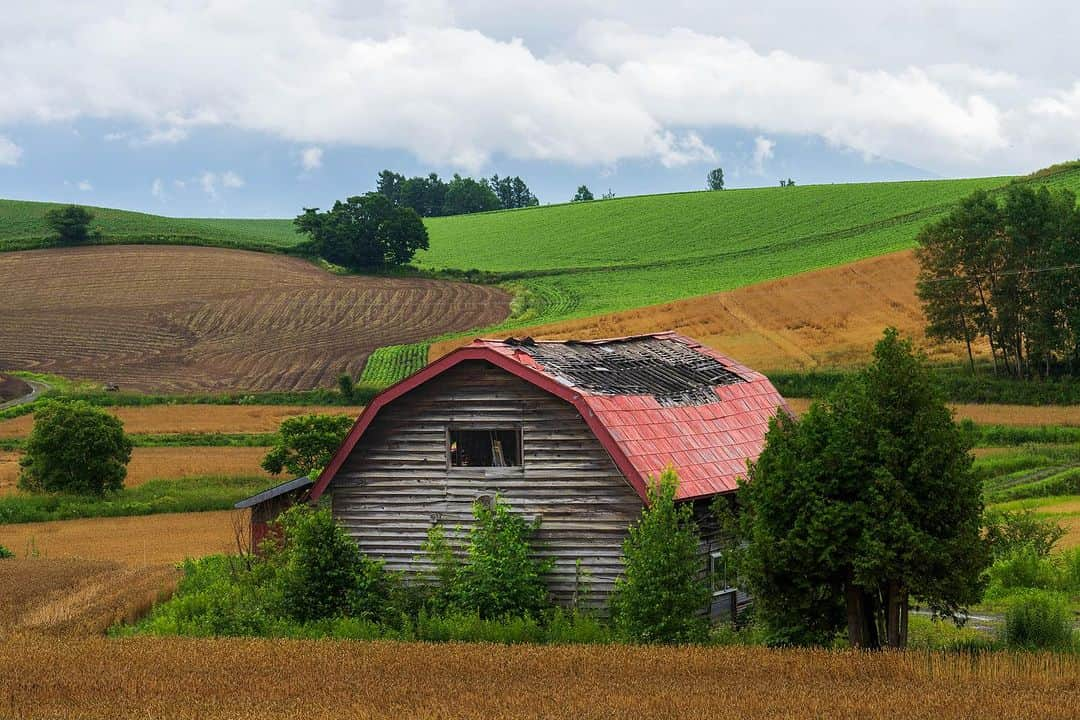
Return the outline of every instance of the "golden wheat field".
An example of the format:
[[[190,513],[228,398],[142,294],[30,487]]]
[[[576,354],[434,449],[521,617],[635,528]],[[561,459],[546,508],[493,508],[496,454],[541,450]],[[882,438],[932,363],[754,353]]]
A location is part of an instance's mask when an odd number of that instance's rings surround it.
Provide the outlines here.
[[[802,369],[826,366],[848,366],[864,362],[885,327],[893,326],[919,341],[932,357],[938,360],[967,358],[962,346],[931,346],[922,341],[924,318],[914,289],[918,266],[910,250],[757,284],[731,291],[600,316],[516,330],[515,335],[554,339],[616,337],[668,329],[685,334],[760,370]],[[440,357],[467,340],[449,340],[431,345],[430,357]]]
[[[0,525],[0,543],[22,558],[35,556],[50,559],[78,558],[88,560],[112,561],[135,567],[180,562],[184,559],[237,551],[237,531],[245,532],[248,527],[248,511],[227,511],[160,514],[144,516],[81,519],[5,525]]]
[[[154,479],[173,479],[212,475],[235,476],[270,476],[259,466],[268,449],[257,447],[138,447],[133,449],[125,483],[125,487],[135,487]],[[20,452],[0,452],[0,495],[17,491]]]
[[[420,643],[222,639],[218,640],[65,638],[20,635],[0,646],[0,718],[256,718],[295,719],[348,718],[777,718],[1075,718],[1080,702],[1080,661],[1077,657],[997,654],[977,659],[912,652],[907,654],[689,647],[432,645]]]
[[[277,431],[282,420],[299,415],[314,413],[357,417],[364,407],[249,405],[165,404],[133,407],[110,407],[102,408],[122,420],[126,432],[140,434],[193,433],[271,433]],[[29,414],[0,421],[0,439],[22,438],[29,434],[33,425],[33,416]]]
[[[332,385],[341,371],[358,375],[369,353],[380,345],[415,342],[437,335],[496,323],[508,316],[510,295],[497,287],[428,280],[332,275],[301,259],[245,251],[179,246],[103,246],[3,253],[0,257],[0,285],[5,291],[0,310],[0,368],[54,373],[73,378],[116,383],[123,389],[166,391],[289,390]]]
[[[957,420],[969,419],[977,423],[1016,426],[1042,426],[1047,425],[1080,426],[1080,406],[1035,406],[963,403],[949,403],[949,407],[954,411]],[[797,413],[804,413],[813,400],[805,398],[786,398],[790,408]]]

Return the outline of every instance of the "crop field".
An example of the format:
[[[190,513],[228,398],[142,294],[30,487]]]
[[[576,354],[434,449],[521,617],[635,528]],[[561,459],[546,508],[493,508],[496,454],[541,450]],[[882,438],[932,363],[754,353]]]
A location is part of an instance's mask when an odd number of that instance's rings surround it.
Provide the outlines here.
[[[236,529],[247,528],[248,511],[227,511],[163,514],[129,517],[81,519],[7,525],[0,525],[0,544],[6,546],[20,558],[39,558],[56,559],[75,558],[115,562],[134,567],[182,562],[185,558],[232,552],[237,550]]]
[[[857,365],[867,359],[883,328],[890,325],[915,338],[923,338],[924,317],[914,290],[918,264],[909,250],[692,299],[517,330],[514,334],[553,339],[614,337],[670,329],[685,334],[762,371]],[[935,360],[957,361],[966,356],[960,346],[929,346],[925,348]],[[430,354],[433,359],[468,341],[464,337],[432,343]]]
[[[408,345],[396,345],[379,348],[369,356],[360,379],[361,383],[377,387],[385,387],[423,368],[427,361],[428,346],[425,342]]]
[[[275,405],[194,405],[178,404],[129,407],[108,407],[103,409],[119,418],[124,424],[125,432],[136,434],[201,433],[272,433],[277,431],[282,420],[299,415],[314,413],[357,417],[364,408],[360,406],[297,406]],[[0,440],[28,437],[33,425],[33,415],[23,415],[18,417],[0,421]]]
[[[28,394],[31,390],[30,386],[22,380],[18,378],[0,373],[0,404],[10,401]]]
[[[705,718],[723,714],[746,718],[1046,718],[1073,718],[1080,699],[1080,657],[995,654],[974,659],[960,655],[837,652],[735,648],[580,646],[549,647],[329,641],[56,638],[17,636],[0,646],[0,716],[67,718],[261,718],[317,720],[321,718]]]
[[[119,384],[121,389],[175,392],[234,390],[291,390],[333,385],[341,371],[358,375],[369,353],[380,345],[415,342],[434,335],[502,321],[509,311],[509,295],[500,289],[454,282],[331,275],[302,260],[271,255],[209,248],[149,246],[112,246],[0,253],[0,287],[4,287],[4,301],[0,306],[0,368],[36,371]]]
[[[949,403],[949,407],[955,412],[955,417],[959,420],[969,419],[978,424],[987,424],[1026,427],[1057,426],[1080,426],[1080,406],[1044,406],[959,403]],[[785,398],[794,412],[802,413],[809,407],[811,400],[807,398]]]
[[[271,477],[259,466],[268,449],[257,447],[138,447],[134,448],[125,483],[125,487],[137,487],[150,480],[157,479],[177,479],[200,476],[258,476]],[[19,467],[18,462],[20,455],[17,451],[7,452],[0,451],[0,495],[16,492]]]

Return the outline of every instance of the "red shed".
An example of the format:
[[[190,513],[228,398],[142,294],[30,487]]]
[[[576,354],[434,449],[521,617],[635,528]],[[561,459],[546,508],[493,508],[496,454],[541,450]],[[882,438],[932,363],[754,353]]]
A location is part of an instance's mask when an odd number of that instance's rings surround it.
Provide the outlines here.
[[[335,517],[367,553],[384,558],[391,570],[429,570],[421,546],[430,528],[438,522],[451,532],[469,527],[473,502],[498,493],[518,512],[543,519],[537,552],[555,560],[549,583],[555,599],[567,602],[580,596],[585,582],[593,602],[603,605],[622,567],[621,544],[645,503],[647,479],[672,464],[680,475],[679,500],[692,503],[701,520],[708,521],[707,505],[714,496],[732,492],[748,461],[760,454],[770,418],[787,405],[765,376],[687,337],[666,333],[592,341],[478,340],[443,357],[380,394],[367,407],[311,491],[312,502],[330,490]],[[722,578],[723,552],[710,533],[703,544],[703,572],[710,563]],[[720,580],[718,601],[729,602],[734,582]]]

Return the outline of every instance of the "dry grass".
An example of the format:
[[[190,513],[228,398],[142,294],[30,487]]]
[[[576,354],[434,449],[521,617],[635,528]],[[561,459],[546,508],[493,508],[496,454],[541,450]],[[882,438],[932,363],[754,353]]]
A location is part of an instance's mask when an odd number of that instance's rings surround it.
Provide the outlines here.
[[[0,525],[0,543],[21,557],[31,555],[51,559],[76,558],[88,560],[114,561],[132,567],[140,567],[179,562],[187,558],[235,551],[237,546],[233,522],[238,518],[246,524],[246,512],[219,511],[213,512],[162,514],[135,517],[99,518],[5,525]]]
[[[260,468],[260,464],[267,452],[267,448],[253,447],[140,447],[134,449],[125,482],[125,487],[135,487],[153,479],[168,479],[212,475],[237,476],[271,476]],[[16,491],[19,468],[18,462],[19,452],[0,452],[0,495]]]
[[[1032,406],[1018,405],[950,403],[949,407],[953,409],[957,419],[969,419],[980,424],[987,424],[1021,426],[1042,426],[1047,425],[1080,426],[1080,406]],[[805,398],[786,398],[791,409],[797,413],[805,412],[813,400]]]
[[[72,560],[20,559],[0,562],[0,635],[16,632],[29,632],[56,635],[85,635],[100,634],[119,622],[131,622],[142,616],[158,601],[174,591],[180,575],[179,570],[172,564],[130,568],[112,562]]]
[[[923,338],[924,317],[914,291],[918,266],[909,250],[710,295],[616,313],[523,329],[514,334],[554,339],[614,337],[669,329],[684,333],[747,364],[763,370],[800,369],[828,366],[853,366],[866,360],[884,328],[890,325],[915,338]],[[933,358],[955,360],[965,357],[961,346],[926,346]],[[434,359],[465,342],[453,340],[434,344],[429,352]]]
[[[364,407],[291,406],[229,405],[181,405],[103,408],[121,420],[127,433],[142,434],[191,433],[265,433],[276,432],[282,420],[299,415],[314,413],[321,414],[358,416]],[[0,422],[0,439],[21,438],[28,436],[33,426],[33,415],[25,415]]]
[[[700,718],[726,716],[745,718],[1075,718],[1080,701],[1080,657],[995,654],[974,660],[964,656],[727,648],[442,645],[331,641],[130,639],[111,641],[99,638],[56,639],[21,635],[0,647],[0,717],[69,718],[363,718]]]
[[[416,342],[433,336],[501,322],[508,315],[510,296],[500,288],[431,280],[331,275],[300,259],[254,252],[181,246],[107,246],[4,253],[0,256],[0,286],[5,290],[0,309],[0,368],[31,370],[118,384],[124,389],[165,391],[290,390],[332,385],[343,370],[358,375],[369,353],[381,345]]]

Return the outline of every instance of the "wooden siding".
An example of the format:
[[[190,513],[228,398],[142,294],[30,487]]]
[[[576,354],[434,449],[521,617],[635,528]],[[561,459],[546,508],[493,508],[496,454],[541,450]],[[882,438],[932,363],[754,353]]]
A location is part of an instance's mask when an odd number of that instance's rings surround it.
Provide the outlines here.
[[[540,516],[543,524],[535,539],[539,554],[556,561],[548,582],[556,602],[570,604],[576,591],[584,590],[590,605],[603,606],[622,568],[622,544],[629,526],[639,517],[643,504],[573,406],[481,360],[461,364],[382,409],[336,476],[332,486],[334,516],[366,553],[384,558],[389,569],[428,572],[432,568],[420,549],[431,526],[440,522],[452,540],[459,540],[472,522],[472,505],[477,498],[499,493],[513,509],[530,519]],[[522,426],[522,466],[513,468],[448,468],[447,426],[494,427],[518,423]],[[585,575],[579,579],[576,562],[580,563]]]

